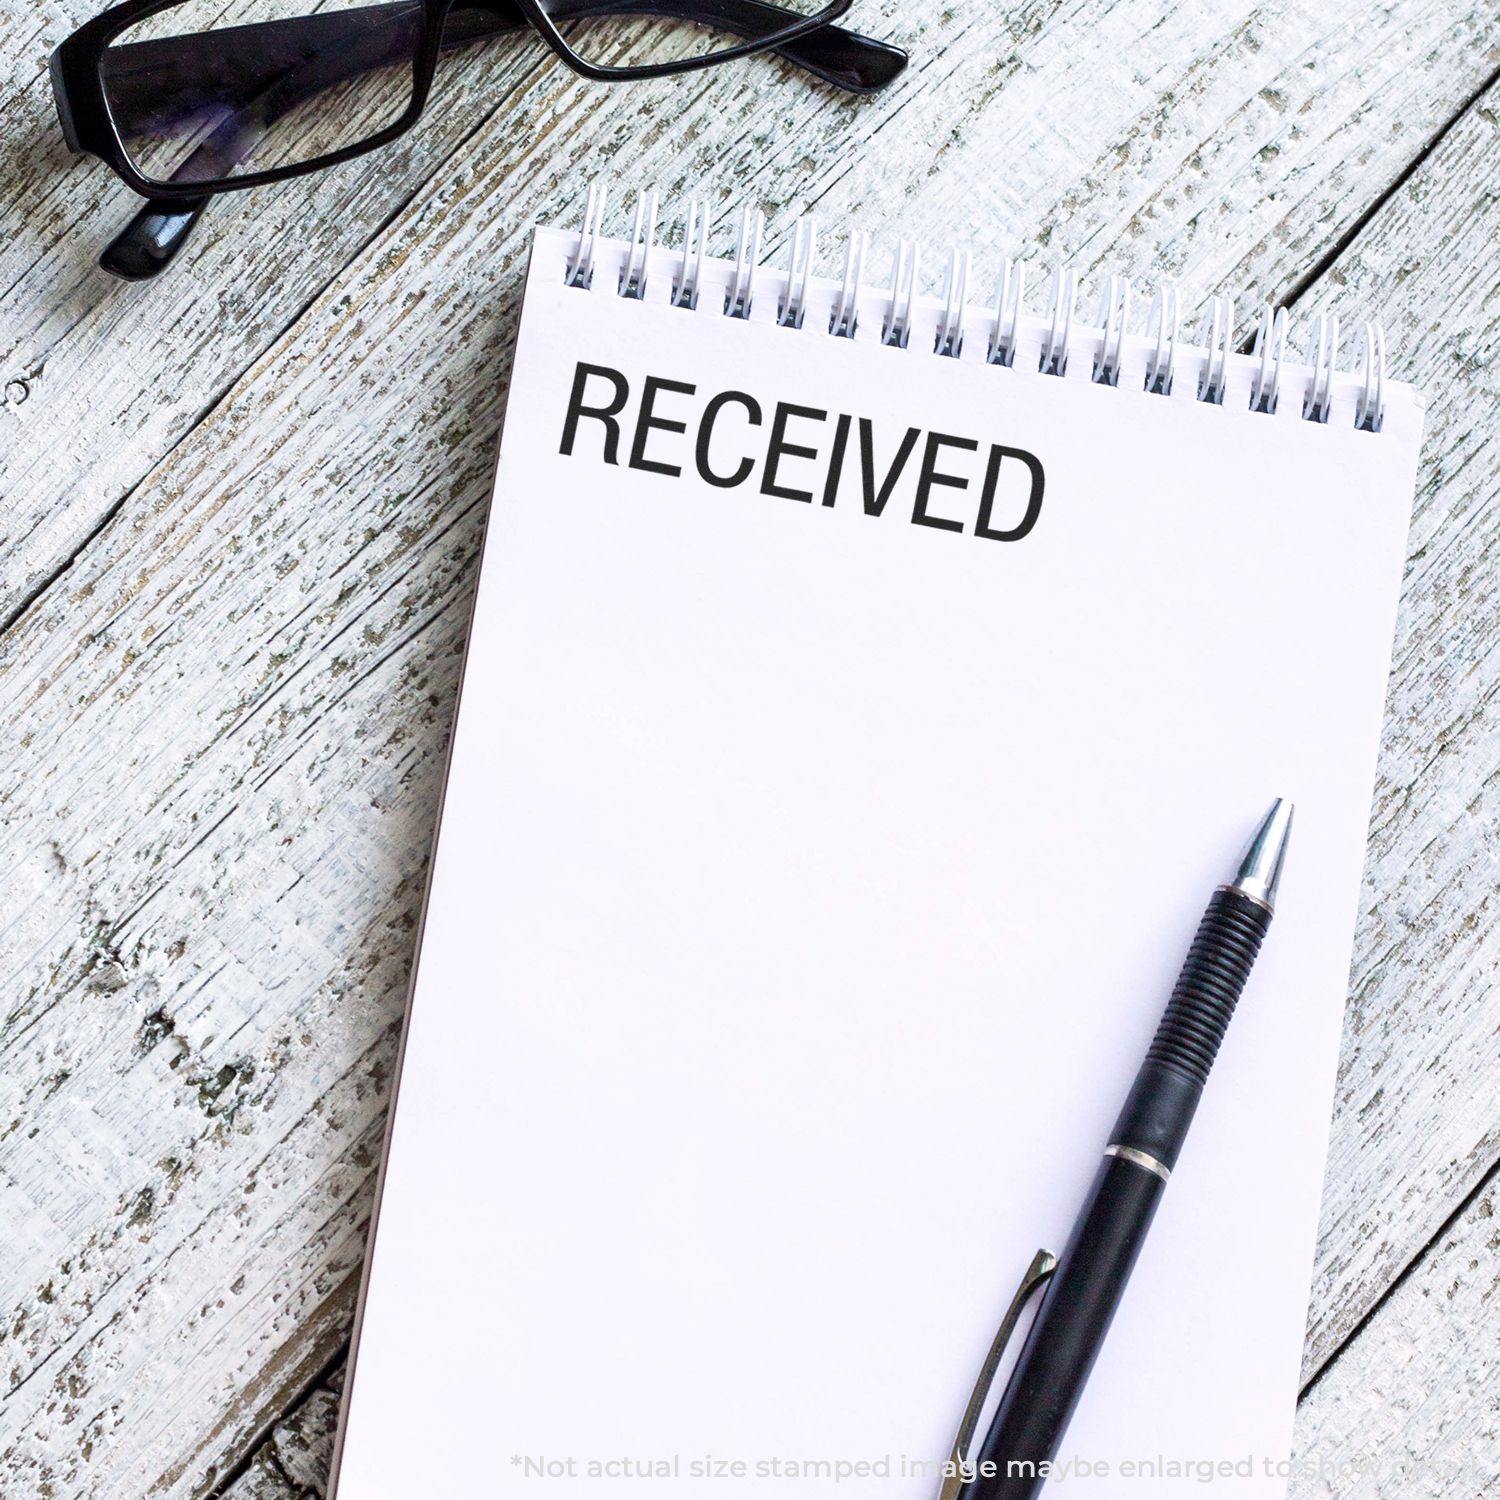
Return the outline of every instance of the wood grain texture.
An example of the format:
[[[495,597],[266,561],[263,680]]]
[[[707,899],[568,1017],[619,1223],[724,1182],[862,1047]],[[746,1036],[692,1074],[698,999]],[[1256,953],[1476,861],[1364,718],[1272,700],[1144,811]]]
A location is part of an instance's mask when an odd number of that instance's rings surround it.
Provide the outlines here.
[[[92,268],[91,258],[128,210],[129,196],[94,163],[69,164],[57,139],[43,57],[88,10],[87,0],[27,11],[27,23],[0,41],[4,131],[0,145],[0,383],[0,495],[5,498],[0,620],[7,619],[99,530],[156,464],[301,317],[352,255],[380,280],[417,247],[410,228],[443,201],[513,236],[536,215],[574,202],[580,166],[681,189],[748,185],[780,218],[811,205],[878,224],[899,213],[911,233],[1072,256],[1091,267],[1108,256],[1135,273],[1157,266],[1207,282],[1277,291],[1330,245],[1487,78],[1500,60],[1495,11],[1481,0],[1169,5],[1157,0],[1024,0],[1016,6],[954,9],[913,21],[911,6],[864,6],[861,25],[909,44],[917,64],[878,100],[849,101],[774,64],[754,60],[687,80],[615,90],[572,78],[535,43],[498,44],[480,60],[455,59],[419,132],[304,186],[236,193],[219,204],[181,271],[149,288],[120,286]],[[433,297],[474,290],[447,280]]]
[[[310,1392],[273,1429],[251,1457],[243,1472],[223,1490],[223,1500],[303,1500],[309,1496],[321,1497],[326,1493],[342,1390],[342,1371]]]
[[[1195,284],[1286,289],[1340,242],[1500,65],[1500,17],[1483,4],[1033,4],[861,22],[873,33],[908,37],[919,62],[891,96],[853,105],[760,63],[648,90],[597,90],[526,54],[492,63],[411,143],[309,188],[250,194],[223,208],[187,266],[158,288],[105,288],[85,266],[118,198],[82,167],[63,177],[47,148],[38,56],[73,20],[48,5],[0,45],[13,76],[0,193],[0,359],[4,590],[21,615],[0,642],[0,715],[14,750],[3,769],[6,1014],[0,1026],[0,1286],[0,1494],[120,1498],[208,1494],[326,1369],[346,1334],[507,367],[526,225],[581,206],[580,164],[679,192],[711,184],[789,210],[975,243],[992,272],[997,248],[1180,272]],[[1435,394],[1395,676],[1330,1167],[1308,1371],[1329,1359],[1495,1159],[1494,1059],[1495,583],[1497,145],[1493,96],[1471,108],[1306,298],[1385,314],[1397,365]],[[311,1485],[262,1453],[236,1484]]]
[[[1317,288],[1313,299],[1385,309],[1399,368],[1429,393],[1427,429],[1394,655],[1328,1169],[1308,1347],[1309,1372],[1326,1359],[1500,1154],[1500,923],[1500,404],[1500,192],[1500,89],[1492,89],[1448,134],[1408,185],[1381,210]]]
[[[1443,1500],[1477,1500],[1495,1493],[1500,1469],[1500,1409],[1495,1400],[1492,1353],[1500,1344],[1500,1193],[1493,1175],[1397,1285],[1358,1339],[1306,1396],[1299,1411],[1296,1463],[1304,1472],[1293,1493],[1344,1500],[1404,1500],[1417,1495]]]

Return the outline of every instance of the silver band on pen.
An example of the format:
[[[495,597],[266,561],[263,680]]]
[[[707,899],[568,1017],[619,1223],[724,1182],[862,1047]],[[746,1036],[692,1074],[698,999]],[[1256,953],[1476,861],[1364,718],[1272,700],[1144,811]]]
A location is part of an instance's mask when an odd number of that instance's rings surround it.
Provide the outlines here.
[[[1165,1164],[1148,1154],[1133,1147],[1120,1144],[1111,1144],[1105,1149],[1104,1156],[1115,1157],[1133,1164],[1153,1173],[1164,1182],[1169,1180],[1172,1171]]]

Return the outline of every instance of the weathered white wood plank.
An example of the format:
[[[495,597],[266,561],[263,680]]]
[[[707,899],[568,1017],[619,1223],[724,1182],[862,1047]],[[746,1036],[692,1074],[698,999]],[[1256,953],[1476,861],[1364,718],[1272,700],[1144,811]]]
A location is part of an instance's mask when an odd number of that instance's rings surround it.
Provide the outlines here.
[[[342,1372],[314,1389],[272,1431],[256,1451],[245,1471],[224,1491],[223,1500],[297,1500],[306,1495],[323,1496],[326,1492],[342,1386]]]
[[[1310,1372],[1347,1336],[1379,1295],[1500,1154],[1500,666],[1500,192],[1500,89],[1491,89],[1353,244],[1308,302],[1384,309],[1399,368],[1429,393],[1428,424],[1394,659],[1327,1177],[1308,1349]]]
[[[1500,1192],[1494,1178],[1420,1259],[1352,1345],[1308,1393],[1299,1411],[1296,1460],[1306,1475],[1291,1491],[1296,1500],[1410,1500],[1479,1500],[1500,1486],[1500,1407],[1495,1400],[1493,1356],[1500,1343]]]
[[[49,49],[98,7],[82,0],[27,12],[28,26],[0,38],[0,116],[7,124],[0,142],[0,502],[0,621],[65,562],[160,457],[209,410],[339,270],[489,114],[518,108],[529,129],[542,118],[556,74],[539,42],[495,47],[485,65],[455,70],[470,86],[439,91],[419,129],[383,152],[320,175],[313,184],[233,193],[214,205],[177,267],[152,284],[126,286],[97,269],[93,259],[140,203],[96,161],[69,157],[58,135],[44,63]]]
[[[10,831],[4,952],[15,957],[4,1048],[0,1210],[17,1230],[4,1246],[0,1489],[27,1492],[43,1474],[57,1497],[197,1494],[325,1363],[341,1338],[360,1241],[495,428],[524,221],[572,191],[557,174],[509,164],[497,123],[329,290],[132,496],[114,524],[5,641],[4,720],[21,742],[3,775]],[[1415,968],[1440,954],[1452,974],[1493,972],[1470,757],[1494,750],[1480,614],[1458,626],[1435,606],[1456,580],[1492,590],[1494,426],[1451,423],[1429,448],[1425,549],[1452,562],[1402,640],[1410,782],[1430,757],[1444,715],[1456,749],[1423,773],[1420,807],[1385,794],[1386,891],[1424,859],[1439,913],[1406,942]],[[844,135],[782,140],[786,120],[727,143],[708,100],[633,142],[638,120],[527,116],[565,160],[589,137],[672,183],[743,173],[774,206],[812,199],[876,223],[899,211],[914,161],[931,176],[906,208],[919,230],[940,231],[976,161],[951,161],[981,131],[1015,145],[1016,104],[1050,97],[1075,68],[1125,80],[1111,7],[1071,11],[1081,57],[1006,73],[951,140],[910,140],[919,98],[861,145],[885,170],[838,165]],[[1456,345],[1441,325],[1450,298],[1477,310],[1476,350],[1493,349],[1497,316],[1481,290],[1495,235],[1493,116],[1480,112],[1423,168],[1404,225],[1361,237],[1366,291],[1397,292],[1412,308],[1396,335],[1423,376],[1449,384]],[[1147,169],[1120,168],[1130,228],[1087,227],[1083,198],[1049,231],[1030,197],[1010,205],[1013,244],[1070,241],[1091,265],[1113,232],[1131,265],[1232,266],[1263,287],[1286,283],[1305,262],[1306,242],[1283,243],[1274,172],[1229,244],[1169,182],[1195,179],[1193,142],[1235,133],[1247,151],[1264,119],[1238,97],[1234,127],[1179,104],[1142,137]],[[1439,1130],[1443,1190],[1461,1190],[1495,1147],[1481,1120],[1445,1099],[1403,1115],[1425,1062],[1365,947],[1358,979],[1369,1024],[1391,1013],[1378,1095],[1345,1070],[1343,1117],[1359,1152],[1381,1135],[1408,1149],[1417,1128]],[[1363,27],[1277,9],[1321,36],[1341,25],[1353,48],[1335,89],[1301,100],[1337,170],[1396,162]],[[1430,1232],[1431,1207],[1412,1173],[1372,1255],[1325,1268],[1320,1296],[1330,1342],[1359,1317]],[[1084,183],[1157,84],[1147,81],[1099,115],[1058,118],[1033,145],[1049,169]],[[1475,997],[1430,982],[1420,1041],[1465,1098],[1474,1090]],[[1199,12],[1201,52],[1183,74],[1299,83],[1308,48],[1270,56]],[[1472,56],[1495,42],[1435,7],[1394,7],[1370,18],[1376,31],[1397,16],[1434,56],[1460,31]],[[1391,1188],[1376,1162],[1324,1235],[1343,1250],[1368,1233]],[[952,105],[979,93],[967,54],[931,62],[923,87]],[[1367,203],[1351,175],[1323,244]],[[1282,152],[1300,183],[1322,158]],[[1451,677],[1430,670],[1442,650],[1453,651]]]
[[[0,104],[7,123],[0,149],[0,498],[0,621],[55,573],[383,223],[434,173],[447,148],[492,115],[499,120],[443,171],[447,194],[477,168],[492,176],[496,157],[517,167],[509,193],[483,205],[511,230],[573,194],[563,179],[598,167],[630,180],[651,173],[673,188],[752,182],[775,210],[821,202],[836,213],[909,214],[913,231],[1017,249],[1027,245],[1150,266],[1277,287],[1327,247],[1500,63],[1500,24],[1483,0],[1175,5],[1114,0],[1028,0],[1014,7],[949,10],[927,18],[893,2],[861,8],[862,25],[910,44],[917,65],[880,99],[852,102],[756,59],[689,80],[610,90],[572,78],[533,42],[504,43],[448,65],[430,117],[398,146],[307,183],[234,195],[220,202],[180,268],[151,286],[120,286],[93,268],[91,259],[134,201],[96,162],[70,164],[57,134],[43,65],[46,53],[90,9],[83,0],[26,9],[24,25],[0,41]],[[386,241],[388,259],[408,253],[401,236]]]

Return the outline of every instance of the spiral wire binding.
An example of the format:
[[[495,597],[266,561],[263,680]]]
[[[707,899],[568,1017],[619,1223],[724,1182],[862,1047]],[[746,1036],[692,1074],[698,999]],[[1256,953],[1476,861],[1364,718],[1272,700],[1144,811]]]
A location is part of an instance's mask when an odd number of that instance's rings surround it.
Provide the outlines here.
[[[1329,414],[1332,382],[1335,372],[1339,334],[1338,318],[1320,313],[1315,326],[1315,351],[1310,361],[1314,373],[1303,407],[1303,418],[1326,424]]]
[[[1250,409],[1254,412],[1274,415],[1277,408],[1282,368],[1286,348],[1288,319],[1285,309],[1266,304],[1263,308],[1255,349],[1259,357],[1258,367],[1252,380]]]
[[[1120,378],[1120,366],[1130,309],[1131,285],[1129,278],[1117,275],[1110,275],[1102,301],[1099,321],[1103,332],[1100,348],[1090,376],[1096,383],[1117,386]]]
[[[705,200],[689,199],[685,205],[683,235],[683,246],[678,274],[673,278],[671,300],[672,305],[693,310],[697,308],[707,247],[709,220],[708,206]]]
[[[946,357],[958,358],[962,351],[969,283],[972,271],[972,257],[969,251],[955,251],[951,253],[947,276],[944,309],[937,331],[934,343],[935,352]]]
[[[790,265],[785,292],[778,308],[777,320],[780,325],[801,329],[805,315],[807,294],[812,273],[815,247],[815,223],[809,215],[798,220],[795,227],[791,251]]]
[[[1170,395],[1172,391],[1179,340],[1180,318],[1180,299],[1175,283],[1168,281],[1154,296],[1148,328],[1148,337],[1155,339],[1155,346],[1147,366],[1145,389],[1152,394]]]
[[[1368,321],[1363,324],[1355,358],[1362,371],[1362,386],[1356,409],[1356,427],[1361,430],[1376,432],[1380,431],[1384,421],[1386,361],[1383,327],[1377,322]]]
[[[607,190],[602,184],[595,182],[590,184],[583,226],[576,249],[567,269],[565,280],[567,285],[588,289],[592,283],[593,265],[599,232],[607,201]]]
[[[649,256],[654,245],[659,207],[658,193],[653,190],[646,194],[638,195],[634,212],[629,254],[621,273],[619,288],[622,297],[644,300]]]
[[[854,338],[858,325],[858,305],[863,286],[863,270],[869,243],[869,235],[862,231],[854,231],[849,236],[840,291],[830,316],[829,331],[834,337]]]
[[[922,246],[921,242],[902,239],[894,261],[889,308],[882,332],[882,343],[904,348],[908,347],[911,319],[916,295]]]
[[[1077,298],[1077,276],[1071,269],[1060,265],[1054,273],[1051,296],[1052,309],[1049,327],[1043,342],[1039,364],[1041,373],[1057,376],[1065,376]]]
[[[755,277],[759,263],[764,229],[764,217],[760,212],[747,206],[743,211],[736,249],[734,274],[725,303],[725,314],[731,318],[748,319],[753,301]]]
[[[1216,295],[1212,300],[1200,341],[1207,351],[1207,357],[1197,391],[1197,399],[1212,404],[1223,405],[1230,356],[1233,351],[1233,336],[1235,317],[1233,300],[1226,295]]]
[[[1234,299],[1219,294],[1208,303],[1197,345],[1186,351],[1191,362],[1201,360],[1190,399],[1223,407],[1236,348]],[[1182,352],[1182,299],[1176,284],[1167,281],[1152,299],[1145,337],[1147,355],[1141,390],[1171,397]],[[1248,410],[1272,416],[1278,411],[1290,337],[1287,310],[1266,303],[1261,308],[1251,354]],[[1132,304],[1131,280],[1112,274],[1103,292],[1097,328],[1084,333],[1093,349],[1087,379],[1110,387],[1121,385]],[[1079,281],[1074,269],[1060,264],[1051,276],[1037,367],[1043,374],[1066,377],[1075,334]],[[983,355],[987,363],[1013,368],[1026,312],[1026,266],[1008,259],[1003,264]],[[1353,359],[1358,382],[1353,426],[1359,431],[1382,431],[1387,399],[1385,338],[1379,322],[1362,322]],[[1338,317],[1324,313],[1314,321],[1307,364],[1311,372],[1298,414],[1307,421],[1328,424],[1339,374],[1340,328]],[[920,290],[921,242],[902,238],[897,248],[880,331],[880,342],[908,349]],[[691,198],[684,206],[682,240],[666,301],[674,307],[697,309],[703,285],[710,225],[708,202]],[[940,357],[961,358],[968,331],[973,265],[969,250],[954,250],[949,257],[932,350]],[[774,320],[781,326],[803,329],[815,272],[817,231],[810,215],[795,223],[785,280],[778,297]],[[741,215],[723,313],[748,320],[755,304],[765,217],[748,206]],[[655,189],[638,194],[617,290],[623,298],[645,300],[656,242],[659,200]],[[857,230],[849,234],[826,331],[833,337],[853,339],[859,328],[870,236]],[[591,289],[607,202],[606,187],[590,184],[581,228],[568,254],[563,281],[569,287]]]
[[[1014,362],[1017,336],[1024,295],[1025,267],[1006,259],[996,297],[994,323],[987,356],[989,362],[1011,368]]]

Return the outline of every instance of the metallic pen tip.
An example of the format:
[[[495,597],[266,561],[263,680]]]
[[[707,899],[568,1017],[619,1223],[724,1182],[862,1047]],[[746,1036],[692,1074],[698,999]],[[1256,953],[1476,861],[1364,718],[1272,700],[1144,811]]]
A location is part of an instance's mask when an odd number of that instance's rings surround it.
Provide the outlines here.
[[[1248,846],[1231,886],[1274,911],[1277,893],[1293,819],[1293,804],[1279,797],[1273,804]]]

